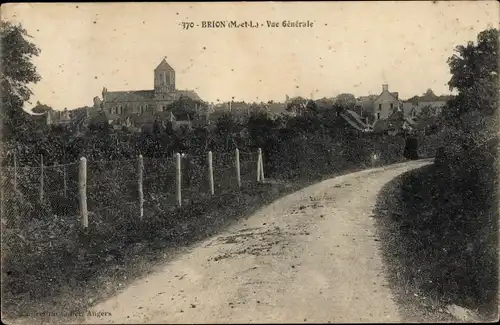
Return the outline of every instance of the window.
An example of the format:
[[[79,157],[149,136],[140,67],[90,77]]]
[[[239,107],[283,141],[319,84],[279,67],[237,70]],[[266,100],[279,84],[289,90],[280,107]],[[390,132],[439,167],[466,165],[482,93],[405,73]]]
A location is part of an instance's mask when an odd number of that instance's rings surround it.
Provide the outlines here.
[[[380,113],[377,113],[377,120],[380,120]]]
[[[165,112],[166,110],[166,105],[163,105],[162,107],[162,111]]]
[[[118,114],[122,114],[123,110],[123,108],[121,105],[119,108]]]
[[[382,104],[379,104],[379,110],[383,109],[382,108]]]
[[[390,103],[390,105],[391,111],[394,107],[394,104],[392,103]]]

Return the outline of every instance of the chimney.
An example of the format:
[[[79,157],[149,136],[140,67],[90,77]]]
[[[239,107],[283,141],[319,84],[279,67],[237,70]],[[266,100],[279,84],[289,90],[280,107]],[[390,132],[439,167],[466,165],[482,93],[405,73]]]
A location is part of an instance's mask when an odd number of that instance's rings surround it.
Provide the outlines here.
[[[382,87],[382,91],[388,91],[388,84],[383,84]]]

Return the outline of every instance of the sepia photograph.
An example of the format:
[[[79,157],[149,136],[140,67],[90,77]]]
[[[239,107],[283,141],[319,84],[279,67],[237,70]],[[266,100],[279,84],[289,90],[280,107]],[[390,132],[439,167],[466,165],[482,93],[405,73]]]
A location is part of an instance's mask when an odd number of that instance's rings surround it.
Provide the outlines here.
[[[264,2],[141,2],[5,3],[1,5],[0,48],[1,95],[0,124],[1,315],[4,324],[144,324],[323,323],[493,323],[499,321],[498,247],[499,185],[499,42],[500,4],[496,1],[272,1]]]

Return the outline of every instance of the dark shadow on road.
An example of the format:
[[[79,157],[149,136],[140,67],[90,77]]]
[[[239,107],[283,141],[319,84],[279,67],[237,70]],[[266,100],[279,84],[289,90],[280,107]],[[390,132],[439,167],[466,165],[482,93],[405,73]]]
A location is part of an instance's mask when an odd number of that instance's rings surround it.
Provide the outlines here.
[[[468,177],[468,182],[456,177],[450,178],[451,173],[433,164],[405,173],[384,186],[378,197],[374,213],[390,285],[403,314],[413,321],[421,321],[433,313],[435,320],[448,320],[443,312],[446,304],[455,304],[478,311],[486,317],[495,317],[497,310],[498,260],[497,256],[498,238],[498,209],[495,196],[494,172],[490,176],[491,181],[473,184],[473,177]]]

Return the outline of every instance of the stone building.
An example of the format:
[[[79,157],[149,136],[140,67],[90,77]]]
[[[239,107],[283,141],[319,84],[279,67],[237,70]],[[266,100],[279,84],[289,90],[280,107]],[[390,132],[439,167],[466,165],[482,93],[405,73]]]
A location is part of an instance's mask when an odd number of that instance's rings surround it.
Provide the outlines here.
[[[394,113],[402,109],[402,103],[399,99],[399,95],[398,92],[390,92],[389,89],[388,84],[382,84],[382,93],[373,101],[374,107],[373,106],[374,115],[376,120],[386,119]]]
[[[402,102],[399,98],[399,92],[390,92],[388,84],[382,84],[382,92],[378,95],[372,95],[360,97],[357,100],[356,108],[360,110],[360,115],[364,117],[367,115],[372,115],[375,121],[382,120],[386,119],[394,113],[402,110]]]
[[[116,127],[122,126],[133,127],[140,127],[145,124],[152,123],[156,120],[175,120],[176,118],[168,110],[168,106],[175,101],[183,97],[190,98],[194,103],[196,109],[202,108],[203,102],[194,90],[180,90],[176,89],[176,82],[175,71],[164,58],[159,65],[154,69],[154,89],[148,90],[118,91],[109,91],[104,87],[102,93],[102,102],[101,106],[110,124]]]

